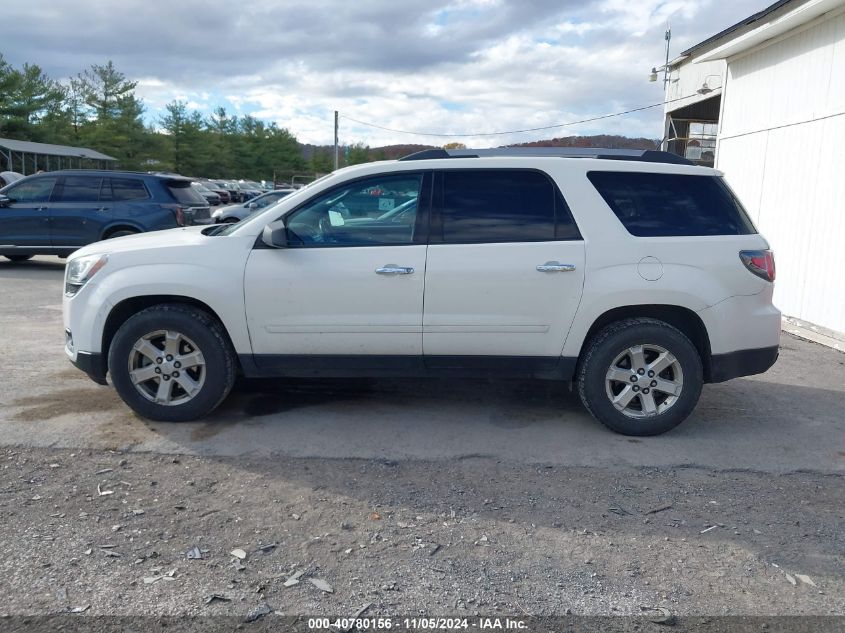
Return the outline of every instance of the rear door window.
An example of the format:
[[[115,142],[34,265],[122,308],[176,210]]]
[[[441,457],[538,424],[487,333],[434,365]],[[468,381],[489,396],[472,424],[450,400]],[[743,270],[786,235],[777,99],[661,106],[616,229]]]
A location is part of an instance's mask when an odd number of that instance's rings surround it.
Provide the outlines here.
[[[111,178],[105,178],[103,184],[101,192],[101,200],[124,201],[128,201],[149,199],[150,195],[145,185],[142,180],[135,178],[121,178],[113,177]]]
[[[721,177],[639,172],[622,172],[594,171],[588,173],[588,178],[629,233],[639,237],[739,235],[757,233],[742,206]]]
[[[97,202],[99,198],[102,177],[88,176],[65,176],[52,200],[59,202]]]
[[[580,239],[580,235],[560,191],[547,175],[531,170],[447,170],[442,173],[442,188],[439,225],[432,233],[433,241],[438,237],[446,243],[528,242]]]

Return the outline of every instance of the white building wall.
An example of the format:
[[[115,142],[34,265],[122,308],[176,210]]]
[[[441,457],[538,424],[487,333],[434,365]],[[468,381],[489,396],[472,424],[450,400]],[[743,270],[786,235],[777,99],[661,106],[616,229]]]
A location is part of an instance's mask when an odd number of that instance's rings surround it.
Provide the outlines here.
[[[845,282],[842,277],[845,266],[845,13],[841,13],[793,35],[728,62],[716,166],[721,169],[774,249],[777,266],[775,301],[783,313],[845,334]]]
[[[665,112],[667,113],[710,98],[720,94],[723,85],[726,65],[725,60],[715,60],[715,61],[692,64],[684,63],[672,69],[669,76],[669,82],[667,87]],[[703,95],[696,93],[703,85],[704,81],[714,91]]]

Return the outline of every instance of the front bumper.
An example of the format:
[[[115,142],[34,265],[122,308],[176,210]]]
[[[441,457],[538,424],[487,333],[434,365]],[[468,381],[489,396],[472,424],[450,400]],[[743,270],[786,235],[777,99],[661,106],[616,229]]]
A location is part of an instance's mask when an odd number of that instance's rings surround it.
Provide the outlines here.
[[[106,375],[107,371],[105,360],[102,354],[98,353],[83,352],[79,351],[73,356],[69,353],[68,355],[71,362],[74,366],[83,371],[95,382],[102,385],[107,385]]]
[[[708,382],[714,383],[723,382],[738,377],[763,373],[776,363],[779,352],[779,346],[773,346],[764,348],[740,350],[728,353],[711,355],[710,364],[710,374]]]

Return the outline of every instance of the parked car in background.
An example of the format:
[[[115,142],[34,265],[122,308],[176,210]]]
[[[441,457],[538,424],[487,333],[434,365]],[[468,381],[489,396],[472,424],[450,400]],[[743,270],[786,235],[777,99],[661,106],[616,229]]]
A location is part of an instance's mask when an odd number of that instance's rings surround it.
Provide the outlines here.
[[[216,206],[221,204],[221,199],[219,195],[208,188],[201,182],[197,181],[193,181],[191,185],[207,202],[210,206]]]
[[[232,202],[231,196],[228,190],[216,181],[208,180],[202,180],[201,183],[207,188],[220,196],[220,203],[226,205]]]
[[[11,171],[0,172],[0,187],[2,187],[17,181],[25,177],[24,175],[17,172]]]
[[[265,192],[263,190],[256,182],[242,180],[237,183],[239,186],[245,197],[244,199],[245,201],[258,196]]]
[[[215,223],[232,223],[240,221],[252,213],[265,208],[276,203],[288,195],[295,192],[294,188],[285,190],[277,190],[265,193],[254,198],[244,203],[232,205],[224,206],[214,210],[212,217]]]
[[[189,179],[177,176],[128,172],[89,170],[65,170],[29,176],[0,189],[0,254],[13,261],[22,261],[39,254],[66,256],[84,245],[101,240],[155,230],[212,223],[209,207],[205,199],[194,190]]]
[[[219,185],[226,189],[230,195],[230,201],[233,203],[238,203],[243,202],[248,198],[238,183],[233,181],[217,181]]]
[[[772,303],[775,268],[773,253],[719,173],[663,151],[508,148],[485,150],[430,150],[398,160],[347,167],[237,224],[141,236],[89,246],[68,261],[63,309],[68,359],[104,385],[107,373],[124,402],[140,415],[153,420],[186,421],[206,416],[224,400],[239,374],[248,377],[353,377],[374,376],[529,377],[574,382],[588,412],[611,429],[629,435],[656,435],[677,426],[693,412],[704,384],[765,372],[777,359],[782,316]]]

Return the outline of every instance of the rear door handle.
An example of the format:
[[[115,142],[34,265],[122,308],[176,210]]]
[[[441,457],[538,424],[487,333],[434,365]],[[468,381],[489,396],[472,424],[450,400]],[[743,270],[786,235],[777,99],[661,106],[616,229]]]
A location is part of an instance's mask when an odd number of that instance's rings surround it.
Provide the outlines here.
[[[540,272],[571,272],[576,270],[576,266],[573,264],[562,264],[556,261],[549,261],[542,265],[536,266],[536,270]]]
[[[105,207],[105,206],[97,209],[97,211],[102,212],[108,211],[109,209],[109,207]]]
[[[415,271],[413,267],[408,267],[398,266],[394,264],[388,264],[375,270],[376,274],[383,275],[404,275],[411,274]]]

